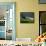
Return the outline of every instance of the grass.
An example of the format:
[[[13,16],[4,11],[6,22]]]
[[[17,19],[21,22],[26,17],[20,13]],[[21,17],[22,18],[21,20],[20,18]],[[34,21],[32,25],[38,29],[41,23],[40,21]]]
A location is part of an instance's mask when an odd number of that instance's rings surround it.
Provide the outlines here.
[[[22,19],[21,18],[20,23],[34,23],[34,20],[28,19]]]

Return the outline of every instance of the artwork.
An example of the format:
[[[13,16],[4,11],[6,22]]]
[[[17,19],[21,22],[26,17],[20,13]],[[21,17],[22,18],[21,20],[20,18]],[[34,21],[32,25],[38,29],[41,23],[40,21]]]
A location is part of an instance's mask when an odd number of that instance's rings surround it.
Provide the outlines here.
[[[20,23],[34,23],[34,12],[20,12]]]
[[[39,3],[42,4],[46,4],[46,0],[39,0]]]
[[[39,11],[39,35],[45,33],[46,31],[46,11]]]

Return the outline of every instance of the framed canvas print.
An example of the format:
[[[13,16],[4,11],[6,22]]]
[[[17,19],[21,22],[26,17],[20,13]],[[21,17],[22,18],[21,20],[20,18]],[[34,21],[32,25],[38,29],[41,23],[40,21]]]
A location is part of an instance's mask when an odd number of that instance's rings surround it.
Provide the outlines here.
[[[20,12],[20,23],[34,23],[34,12]]]
[[[0,2],[0,40],[15,40],[15,9],[16,11],[15,6],[16,8],[15,2]]]
[[[42,4],[46,4],[46,0],[39,0],[39,3]]]
[[[46,11],[39,11],[39,35],[45,33],[46,31]]]

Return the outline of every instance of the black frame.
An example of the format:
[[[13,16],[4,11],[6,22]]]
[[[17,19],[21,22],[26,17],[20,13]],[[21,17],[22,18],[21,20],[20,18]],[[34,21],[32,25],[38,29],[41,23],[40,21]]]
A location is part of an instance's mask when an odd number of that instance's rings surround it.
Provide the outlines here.
[[[40,13],[46,12],[46,11],[39,11],[39,37],[41,32],[40,31],[40,25],[46,25],[46,24],[40,24]]]
[[[34,12],[20,12],[20,23],[34,23]],[[25,20],[26,16],[29,17],[32,17],[33,18],[32,22],[24,21],[22,21],[21,17],[22,19],[22,15]],[[33,16],[31,16],[31,15],[32,15]]]

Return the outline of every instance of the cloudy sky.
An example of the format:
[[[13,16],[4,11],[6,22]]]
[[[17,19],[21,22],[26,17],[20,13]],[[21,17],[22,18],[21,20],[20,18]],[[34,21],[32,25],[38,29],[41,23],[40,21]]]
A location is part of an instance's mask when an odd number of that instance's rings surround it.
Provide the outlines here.
[[[40,3],[46,3],[46,0],[40,0]]]
[[[22,16],[34,18],[34,13],[32,12],[21,12],[21,18]]]

